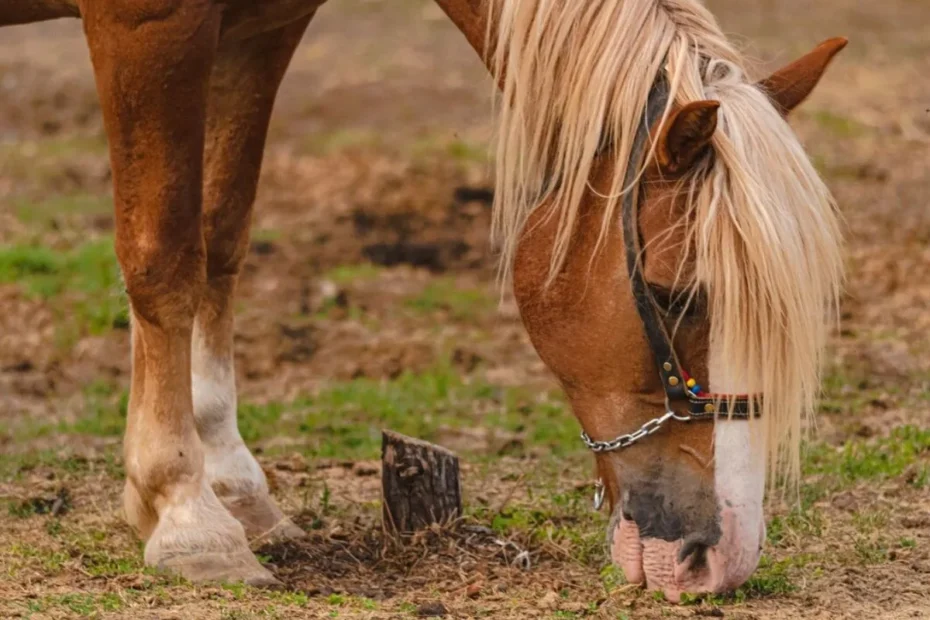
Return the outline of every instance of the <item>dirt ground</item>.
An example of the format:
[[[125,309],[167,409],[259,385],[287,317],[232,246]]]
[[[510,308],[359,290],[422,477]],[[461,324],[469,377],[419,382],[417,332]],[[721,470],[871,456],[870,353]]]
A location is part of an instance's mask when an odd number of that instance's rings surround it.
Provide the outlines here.
[[[792,122],[833,190],[846,218],[849,275],[840,326],[831,343],[819,426],[806,451],[799,506],[772,500],[765,558],[756,576],[735,594],[672,605],[623,582],[603,549],[604,516],[590,511],[590,459],[576,439],[577,425],[524,333],[512,304],[498,305],[488,238],[490,83],[470,48],[429,0],[333,0],[321,10],[292,62],[273,120],[256,210],[253,243],[241,287],[236,345],[242,433],[258,455],[282,504],[311,535],[307,544],[257,549],[286,585],[279,591],[191,586],[142,567],[141,545],[120,518],[121,436],[129,374],[127,315],[112,253],[111,186],[101,119],[79,22],[59,22],[0,30],[0,504],[0,616],[42,618],[400,618],[404,617],[505,618],[930,618],[930,429],[930,224],[930,4],[916,1],[707,0],[724,25],[767,70],[831,36],[846,35],[851,43]],[[382,426],[440,442],[461,454],[467,517],[456,532],[430,531],[403,543],[386,539],[380,531],[378,458]]]

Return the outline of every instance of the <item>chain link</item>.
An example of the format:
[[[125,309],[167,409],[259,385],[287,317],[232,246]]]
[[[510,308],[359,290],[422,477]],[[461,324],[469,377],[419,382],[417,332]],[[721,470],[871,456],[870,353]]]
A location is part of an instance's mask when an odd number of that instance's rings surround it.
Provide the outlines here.
[[[581,432],[581,437],[587,447],[595,453],[607,452],[621,450],[658,431],[668,420],[674,420],[682,422],[689,422],[693,419],[690,415],[682,416],[668,409],[666,413],[645,423],[637,430],[630,434],[626,434],[609,441],[595,441],[585,432]]]

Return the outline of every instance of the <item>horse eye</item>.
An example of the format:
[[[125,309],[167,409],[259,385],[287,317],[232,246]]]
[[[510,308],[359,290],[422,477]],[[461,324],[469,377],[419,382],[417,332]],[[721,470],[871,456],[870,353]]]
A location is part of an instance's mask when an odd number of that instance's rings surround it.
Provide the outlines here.
[[[703,312],[703,301],[700,291],[696,292],[689,290],[672,290],[661,286],[650,284],[649,286],[653,299],[659,308],[671,318],[683,317],[688,318],[695,318]]]

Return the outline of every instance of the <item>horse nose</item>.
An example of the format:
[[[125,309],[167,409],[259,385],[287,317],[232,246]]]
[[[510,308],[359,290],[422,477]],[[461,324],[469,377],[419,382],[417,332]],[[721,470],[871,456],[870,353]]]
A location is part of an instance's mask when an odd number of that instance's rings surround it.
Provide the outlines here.
[[[754,571],[760,558],[764,526],[757,522],[755,511],[746,512],[725,507],[715,513],[711,521],[687,522],[677,535],[656,537],[655,521],[638,524],[633,511],[621,509],[612,524],[611,557],[624,571],[628,580],[645,585],[650,590],[662,591],[670,601],[679,601],[682,594],[722,593],[734,590],[744,583]]]

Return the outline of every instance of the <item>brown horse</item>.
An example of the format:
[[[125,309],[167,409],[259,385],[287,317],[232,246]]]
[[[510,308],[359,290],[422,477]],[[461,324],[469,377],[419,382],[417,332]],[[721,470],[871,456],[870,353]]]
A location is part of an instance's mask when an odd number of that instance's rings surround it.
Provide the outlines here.
[[[742,61],[698,0],[436,0],[486,62],[502,90],[495,232],[502,244],[505,281],[512,281],[525,324],[542,358],[562,382],[590,445],[613,512],[607,541],[628,579],[677,597],[681,592],[723,591],[740,585],[755,570],[764,536],[762,508],[766,466],[795,472],[802,416],[811,409],[818,382],[818,363],[840,275],[837,225],[831,200],[783,117],[809,94],[844,40],[832,40],[757,85],[746,79]],[[0,5],[0,25],[72,16],[83,20],[108,133],[115,191],[116,249],[132,308],[132,382],[124,449],[127,476],[124,503],[128,520],[146,540],[145,561],[197,580],[276,581],[249,550],[249,539],[302,536],[271,499],[262,470],[238,434],[233,359],[233,295],[247,249],[252,208],[269,119],[279,83],[305,29],[324,0],[4,0]],[[745,403],[754,418],[759,400],[716,397],[688,380],[686,368],[718,393],[756,393],[765,403],[761,418],[686,425],[679,404],[707,406],[711,421],[725,401]],[[668,361],[656,364],[656,343],[668,342]],[[644,116],[648,101],[662,103],[654,116]],[[642,427],[634,438],[610,439]],[[639,442],[646,431],[662,431]]]

